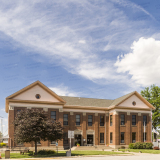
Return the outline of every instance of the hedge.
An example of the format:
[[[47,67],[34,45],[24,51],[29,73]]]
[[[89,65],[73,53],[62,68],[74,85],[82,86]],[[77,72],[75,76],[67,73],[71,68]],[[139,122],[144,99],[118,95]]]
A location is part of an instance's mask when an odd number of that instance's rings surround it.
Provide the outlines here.
[[[153,144],[150,142],[137,142],[135,143],[130,143],[129,145],[129,149],[152,149]]]

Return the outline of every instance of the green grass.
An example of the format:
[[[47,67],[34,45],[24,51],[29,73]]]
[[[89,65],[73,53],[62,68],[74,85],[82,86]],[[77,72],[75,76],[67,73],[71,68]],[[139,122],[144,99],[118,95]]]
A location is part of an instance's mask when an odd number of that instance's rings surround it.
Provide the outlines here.
[[[78,156],[93,155],[112,155],[125,154],[129,154],[127,153],[118,152],[108,151],[72,151],[72,156]],[[36,158],[41,157],[53,157],[57,156],[57,153],[49,155],[45,155],[29,156],[28,154],[20,155],[20,153],[11,153],[10,156],[10,158],[34,158],[38,157]],[[58,156],[66,156],[66,151],[59,151],[58,154]],[[4,153],[2,153],[2,157],[5,157]]]
[[[146,149],[126,149],[127,152],[129,150],[131,152],[137,152],[141,151],[143,153],[158,154],[160,154],[160,150]],[[125,151],[125,149],[119,149],[119,151]]]

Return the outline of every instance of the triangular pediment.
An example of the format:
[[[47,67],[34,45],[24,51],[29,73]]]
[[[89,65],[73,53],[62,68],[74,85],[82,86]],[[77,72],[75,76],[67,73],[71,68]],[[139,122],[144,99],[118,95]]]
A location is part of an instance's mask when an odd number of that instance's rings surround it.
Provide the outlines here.
[[[36,101],[40,101],[55,102],[60,102],[60,100],[58,99],[53,95],[46,91],[45,89],[38,85],[36,85],[31,88],[16,96],[11,99],[22,100],[27,100]]]
[[[151,107],[151,103],[149,106],[149,102],[147,103],[148,102],[144,99],[142,99],[144,98],[139,96],[141,95],[134,94],[132,95],[131,96],[127,98],[118,105],[116,106],[123,107],[133,108],[137,109],[135,108],[150,109]]]
[[[37,81],[33,83],[22,89],[15,93],[11,95],[6,98],[6,113],[8,110],[8,102],[12,100],[19,101],[23,101],[21,102],[25,101],[29,102],[29,101],[33,102],[33,101],[37,103],[38,102],[46,102],[55,103],[59,104],[57,103],[65,104],[65,101],[55,93],[47,87],[42,83],[39,81]]]

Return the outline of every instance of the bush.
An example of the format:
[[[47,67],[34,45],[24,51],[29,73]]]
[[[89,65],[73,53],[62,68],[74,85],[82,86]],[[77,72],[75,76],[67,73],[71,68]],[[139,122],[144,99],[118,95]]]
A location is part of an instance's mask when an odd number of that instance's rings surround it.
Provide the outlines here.
[[[2,143],[4,142],[0,143],[0,145],[1,147],[6,146],[6,143]]]
[[[158,148],[157,146],[152,149],[154,150],[159,150],[159,146]]]
[[[53,150],[39,150],[37,154],[41,155],[45,155],[57,153]]]
[[[135,143],[130,143],[129,145],[129,149],[152,149],[153,144],[150,142],[137,142]]]
[[[134,144],[132,143],[129,144],[129,149],[134,149]]]

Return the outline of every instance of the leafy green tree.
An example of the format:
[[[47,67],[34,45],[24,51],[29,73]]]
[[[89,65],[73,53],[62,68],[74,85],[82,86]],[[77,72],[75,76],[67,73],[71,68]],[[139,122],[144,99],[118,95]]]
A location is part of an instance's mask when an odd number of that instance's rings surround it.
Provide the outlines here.
[[[33,109],[26,109],[24,110],[20,110],[22,111],[18,112],[16,117],[13,123],[14,123],[15,131],[15,140],[17,143],[21,143],[28,142],[26,143],[34,142],[35,144],[35,154],[37,154],[37,142],[40,142],[41,140],[46,141],[46,140],[51,141],[57,141],[63,138],[63,129],[61,123],[57,121],[53,121],[52,119],[49,119],[47,114],[43,110]]]
[[[152,110],[152,126],[154,129],[158,129],[160,126],[160,87],[159,87],[155,85],[151,85],[150,87],[146,87],[145,89],[141,91],[141,95],[150,103],[155,107],[155,110]],[[155,135],[154,133],[154,137],[155,139]]]

